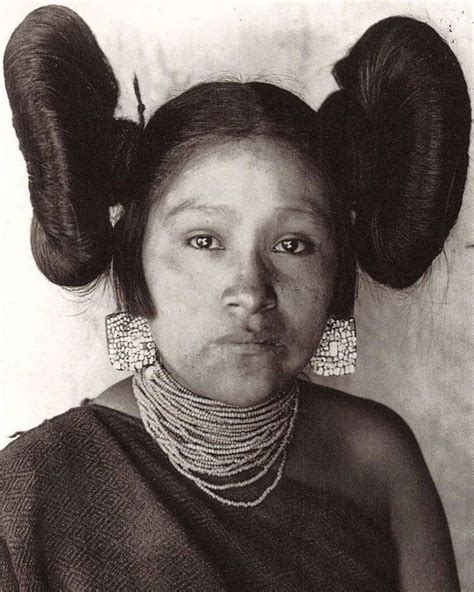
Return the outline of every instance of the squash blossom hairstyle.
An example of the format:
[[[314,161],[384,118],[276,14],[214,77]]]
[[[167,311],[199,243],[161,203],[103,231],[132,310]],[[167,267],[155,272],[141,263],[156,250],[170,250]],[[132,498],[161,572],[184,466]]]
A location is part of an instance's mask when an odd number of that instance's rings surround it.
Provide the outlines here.
[[[392,16],[372,26],[332,70],[340,89],[328,97],[317,112],[289,91],[267,83],[216,82],[198,85],[162,105],[145,125],[114,117],[119,91],[112,69],[86,23],[71,9],[50,5],[33,11],[14,31],[4,55],[4,73],[14,124],[27,165],[33,214],[31,237],[32,252],[39,269],[53,283],[67,287],[87,286],[110,271],[120,305],[133,314],[153,317],[155,313],[145,281],[142,265],[142,243],[149,211],[168,178],[199,147],[241,138],[266,137],[284,142],[321,176],[330,199],[338,260],[336,285],[330,312],[342,318],[350,315],[354,301],[356,264],[379,283],[402,290],[419,280],[440,251],[458,215],[467,172],[470,123],[470,103],[462,71],[451,49],[430,26],[409,18]],[[114,228],[110,221],[109,206],[122,203],[125,212]]]

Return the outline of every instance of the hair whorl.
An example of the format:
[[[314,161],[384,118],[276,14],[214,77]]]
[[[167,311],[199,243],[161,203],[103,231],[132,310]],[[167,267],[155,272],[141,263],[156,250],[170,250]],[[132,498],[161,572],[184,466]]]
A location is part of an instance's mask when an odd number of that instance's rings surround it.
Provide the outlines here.
[[[440,251],[458,215],[467,171],[470,122],[470,104],[465,81],[460,66],[450,48],[430,26],[406,17],[390,17],[369,28],[344,59],[336,64],[333,74],[342,90],[330,97],[324,106],[322,116],[333,120],[332,134],[339,134],[338,121],[342,138],[338,160],[350,162],[355,169],[347,174],[348,182],[345,190],[353,202],[356,214],[355,235],[357,256],[360,266],[380,283],[396,288],[408,287],[420,278]],[[358,124],[345,130],[340,117],[354,117],[358,109]]]
[[[130,142],[121,141],[135,124],[113,120],[118,94],[118,87],[112,71],[89,28],[79,16],[70,9],[58,6],[47,6],[31,12],[14,32],[5,51],[4,70],[7,90],[13,114],[13,121],[27,165],[30,194],[34,212],[31,237],[33,254],[39,268],[50,281],[63,286],[82,286],[96,279],[109,265],[112,254],[111,228],[108,208],[116,199],[117,187],[113,167],[118,158],[128,158],[130,150],[123,147]]]

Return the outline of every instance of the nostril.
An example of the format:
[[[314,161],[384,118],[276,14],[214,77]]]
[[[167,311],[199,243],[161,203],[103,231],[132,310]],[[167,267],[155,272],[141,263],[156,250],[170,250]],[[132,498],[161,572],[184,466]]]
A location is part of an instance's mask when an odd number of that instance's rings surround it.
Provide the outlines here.
[[[241,310],[247,314],[254,314],[275,308],[276,304],[276,295],[273,289],[267,286],[235,286],[225,292],[223,299],[223,304],[230,310]]]
[[[241,311],[246,314],[254,314],[276,307],[276,293],[274,287],[274,278],[269,268],[256,252],[252,261],[245,255],[236,263],[235,274],[230,278],[230,281],[223,293],[223,303],[228,310]]]

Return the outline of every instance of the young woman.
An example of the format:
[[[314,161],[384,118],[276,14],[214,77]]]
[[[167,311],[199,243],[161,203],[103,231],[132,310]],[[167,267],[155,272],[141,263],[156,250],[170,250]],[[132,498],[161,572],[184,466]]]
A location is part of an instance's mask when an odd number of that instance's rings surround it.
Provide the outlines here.
[[[32,249],[39,268],[55,285],[86,287],[108,272],[115,285],[119,312],[107,320],[110,359],[116,367],[135,371],[133,377],[111,387],[91,404],[76,408],[22,435],[2,453],[1,589],[11,590],[458,590],[458,583],[449,534],[440,500],[412,433],[397,415],[379,404],[310,384],[297,378],[309,361],[318,373],[338,375],[355,370],[355,334],[352,316],[357,265],[379,283],[399,289],[417,282],[440,251],[459,211],[466,174],[471,109],[462,72],[451,50],[428,25],[403,17],[391,17],[371,27],[333,71],[341,90],[329,96],[317,113],[292,93],[267,83],[216,82],[196,86],[158,108],[145,127],[138,84],[140,124],[113,118],[119,93],[113,72],[86,24],[70,9],[46,6],[31,13],[13,34],[5,54],[5,78],[21,148],[27,162],[33,208]],[[109,207],[121,204],[121,219],[112,224]]]

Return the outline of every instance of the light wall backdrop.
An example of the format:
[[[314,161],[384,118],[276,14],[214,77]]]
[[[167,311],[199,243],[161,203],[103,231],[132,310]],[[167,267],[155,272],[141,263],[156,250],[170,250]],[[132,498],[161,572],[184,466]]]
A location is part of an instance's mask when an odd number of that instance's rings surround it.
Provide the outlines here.
[[[165,100],[199,81],[231,78],[272,81],[299,94],[316,108],[336,86],[329,73],[333,65],[370,25],[384,17],[400,13],[427,21],[446,39],[462,63],[468,83],[472,89],[472,16],[469,1],[408,0],[321,2],[316,0],[231,2],[80,2],[63,0],[87,21],[113,66],[122,91],[117,115],[137,118],[131,77],[138,74],[147,116]],[[473,555],[472,466],[473,319],[473,184],[471,171],[460,219],[445,248],[422,285],[402,294],[390,292],[362,278],[356,311],[359,353],[356,375],[330,381],[336,388],[380,401],[397,411],[413,428],[438,487],[448,515],[464,590],[474,590],[474,575],[470,567]],[[0,316],[1,338],[0,367],[0,444],[7,444],[9,434],[35,426],[44,419],[79,404],[84,397],[93,397],[123,376],[108,366],[104,333],[104,316],[115,309],[107,287],[82,300],[49,284],[36,270],[29,249],[30,209],[25,168],[12,127],[3,85],[0,91],[0,161],[1,204],[0,227]],[[2,51],[14,27],[40,2],[1,2],[0,15]]]

